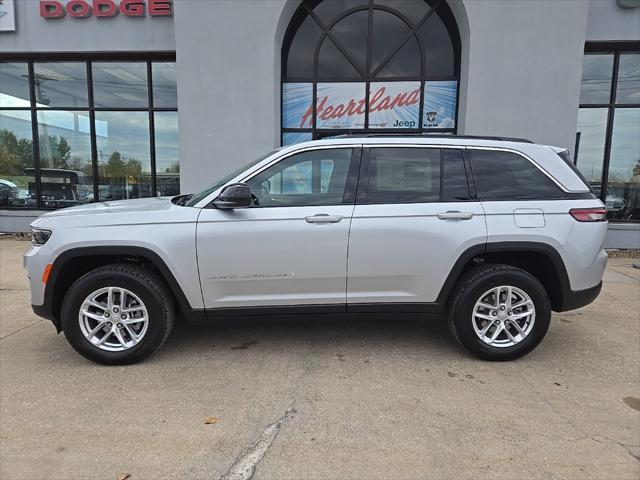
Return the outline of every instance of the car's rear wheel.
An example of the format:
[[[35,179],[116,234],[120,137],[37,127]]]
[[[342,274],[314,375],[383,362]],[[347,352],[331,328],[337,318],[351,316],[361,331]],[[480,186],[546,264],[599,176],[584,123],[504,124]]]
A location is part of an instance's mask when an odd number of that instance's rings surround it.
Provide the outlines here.
[[[139,267],[125,264],[101,267],[88,273],[76,281],[66,294],[61,311],[62,328],[68,341],[77,351],[90,360],[104,364],[131,364],[142,360],[155,352],[168,337],[174,322],[174,309],[173,300],[169,290],[161,278]]]
[[[523,270],[507,265],[489,265],[470,271],[458,282],[450,308],[449,326],[453,335],[460,344],[468,350],[481,358],[489,360],[510,360],[518,358],[530,352],[542,341],[550,325],[551,310],[546,291],[537,279]]]

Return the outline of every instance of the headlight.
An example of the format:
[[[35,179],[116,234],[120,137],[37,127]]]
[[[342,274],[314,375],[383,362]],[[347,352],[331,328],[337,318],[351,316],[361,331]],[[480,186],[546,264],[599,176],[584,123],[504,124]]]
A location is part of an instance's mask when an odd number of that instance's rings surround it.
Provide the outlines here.
[[[52,233],[50,230],[32,228],[31,231],[32,237],[32,241],[33,245],[37,245],[38,246],[43,245],[47,242],[50,237]]]

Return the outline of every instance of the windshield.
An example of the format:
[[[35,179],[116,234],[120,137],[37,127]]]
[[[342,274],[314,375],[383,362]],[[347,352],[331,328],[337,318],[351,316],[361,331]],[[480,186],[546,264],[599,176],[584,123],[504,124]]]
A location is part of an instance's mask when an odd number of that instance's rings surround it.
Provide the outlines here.
[[[264,160],[278,151],[279,150],[274,150],[247,164],[233,171],[198,193],[190,195],[184,205],[192,207],[198,203],[238,175]]]

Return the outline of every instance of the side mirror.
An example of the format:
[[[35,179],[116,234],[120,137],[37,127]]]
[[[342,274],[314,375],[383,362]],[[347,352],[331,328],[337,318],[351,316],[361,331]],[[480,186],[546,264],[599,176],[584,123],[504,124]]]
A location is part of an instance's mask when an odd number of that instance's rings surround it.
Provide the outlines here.
[[[247,208],[251,206],[252,199],[250,187],[246,184],[242,183],[237,183],[226,186],[217,198],[212,202],[215,207],[219,209],[226,209]]]

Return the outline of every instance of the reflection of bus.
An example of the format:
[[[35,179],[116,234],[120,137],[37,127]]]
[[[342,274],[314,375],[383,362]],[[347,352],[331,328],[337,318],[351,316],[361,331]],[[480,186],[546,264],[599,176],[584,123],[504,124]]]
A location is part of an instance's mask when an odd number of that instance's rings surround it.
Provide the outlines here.
[[[156,175],[157,193],[158,196],[174,196],[180,194],[180,179],[178,174],[174,173],[162,173],[158,172]]]
[[[20,199],[19,190],[16,184],[7,180],[0,179],[0,207],[7,207],[24,205],[24,200]]]
[[[42,205],[46,208],[61,208],[89,202],[93,201],[93,184],[90,176],[80,171],[44,168],[40,169],[41,181],[41,191]],[[37,197],[35,182],[29,182],[29,197],[34,204]],[[32,168],[27,168],[24,175],[34,176],[36,170]]]

